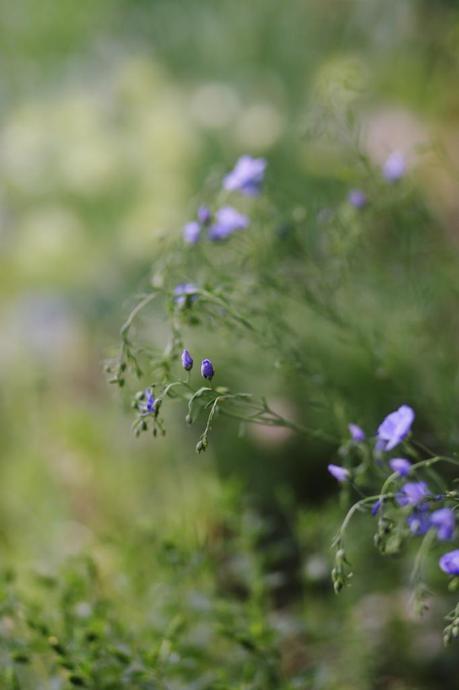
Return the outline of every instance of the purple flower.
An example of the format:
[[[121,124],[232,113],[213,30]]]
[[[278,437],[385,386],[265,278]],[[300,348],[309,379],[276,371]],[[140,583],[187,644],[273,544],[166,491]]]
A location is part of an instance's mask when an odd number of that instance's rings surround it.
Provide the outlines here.
[[[183,368],[187,371],[191,370],[193,366],[193,359],[187,349],[184,349],[181,355],[181,360]]]
[[[384,164],[382,170],[384,178],[389,182],[396,182],[404,176],[406,172],[406,160],[402,153],[395,151],[389,155]]]
[[[348,201],[354,208],[361,209],[366,206],[367,202],[367,198],[365,194],[362,190],[358,189],[352,189],[348,195]]]
[[[454,550],[447,553],[442,556],[439,561],[440,568],[446,573],[450,575],[459,576],[459,550]]]
[[[395,472],[400,476],[404,477],[408,475],[411,469],[411,464],[409,460],[402,458],[394,458],[389,461],[389,464],[393,472]]]
[[[198,210],[197,214],[198,220],[198,222],[202,225],[207,225],[210,223],[212,216],[210,211],[207,207],[203,206],[201,206]]]
[[[378,449],[388,451],[392,449],[402,441],[408,435],[415,416],[413,409],[407,405],[402,405],[398,410],[394,411],[385,418],[379,427],[377,433],[377,445]]]
[[[420,504],[429,493],[428,488],[426,483],[421,481],[422,482],[406,482],[396,496],[397,503],[401,506],[414,505]]]
[[[375,501],[371,508],[371,514],[373,517],[377,515],[382,505],[382,501],[383,500],[379,499]]]
[[[349,472],[346,468],[333,464],[328,464],[328,471],[337,481],[342,482],[346,481],[349,477]]]
[[[431,514],[430,519],[431,525],[436,529],[437,537],[441,540],[449,540],[453,538],[455,527],[455,516],[452,510],[447,508],[443,508],[435,511]]]
[[[222,240],[227,238],[236,231],[244,229],[248,226],[249,220],[246,216],[240,213],[232,207],[223,207],[217,211],[216,216],[215,223],[210,227],[208,235],[210,240]]]
[[[407,517],[407,522],[409,526],[410,530],[414,535],[419,536],[424,534],[430,529],[431,525],[430,516],[427,510],[415,509],[411,515]]]
[[[239,158],[234,168],[223,180],[223,188],[228,191],[233,191],[237,190],[246,195],[251,196],[256,196],[259,194],[263,180],[266,166],[266,161],[262,158],[253,158],[250,156],[246,155]]]
[[[212,362],[208,359],[203,359],[201,363],[201,375],[206,379],[210,380],[214,377],[215,371]]]
[[[186,224],[183,229],[183,235],[184,241],[188,244],[195,244],[199,241],[201,230],[201,226],[197,221],[193,221]]]
[[[349,423],[348,425],[348,429],[351,435],[353,441],[357,442],[361,442],[365,440],[365,432],[357,425],[353,423]]]
[[[198,290],[197,286],[191,283],[181,283],[176,286],[174,290],[175,298],[174,298],[176,303],[182,306],[189,300],[191,302],[195,301],[199,295],[195,294]]]
[[[147,388],[144,392],[144,400],[139,408],[143,415],[151,414],[155,412],[155,402],[156,404],[155,398],[153,392],[151,388]]]

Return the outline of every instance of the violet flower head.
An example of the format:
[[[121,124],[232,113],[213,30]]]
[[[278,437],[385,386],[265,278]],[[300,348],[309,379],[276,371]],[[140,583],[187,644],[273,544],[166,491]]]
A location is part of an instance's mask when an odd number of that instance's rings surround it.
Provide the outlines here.
[[[193,359],[191,356],[190,352],[186,349],[184,349],[181,355],[181,360],[183,368],[187,371],[191,370],[193,366]]]
[[[382,170],[384,178],[389,182],[394,183],[401,179],[406,174],[406,162],[405,158],[401,152],[394,151],[389,155],[384,164]]]
[[[202,225],[207,225],[210,223],[212,216],[211,212],[208,207],[204,206],[201,206],[198,210],[197,214],[198,222]]]
[[[208,235],[210,240],[222,240],[226,239],[236,231],[244,229],[249,225],[249,219],[243,214],[231,207],[223,207],[217,211],[214,224],[210,227]]]
[[[446,573],[450,575],[459,576],[459,548],[443,555],[439,561],[440,568]]]
[[[333,464],[329,464],[327,468],[329,472],[338,482],[342,482],[346,481],[349,477],[349,472],[346,468]]]
[[[226,191],[239,191],[248,196],[257,196],[260,192],[264,176],[266,165],[266,160],[262,158],[253,158],[250,156],[246,155],[239,158],[234,168],[223,180],[223,186]]]
[[[454,535],[455,525],[455,516],[453,511],[448,508],[442,508],[433,512],[430,517],[431,526],[436,530],[438,539],[447,541],[452,539]]]
[[[364,441],[366,437],[365,433],[361,427],[356,424],[352,423],[348,423],[348,429],[350,433],[352,440],[356,442],[362,442]]]
[[[385,418],[379,427],[377,433],[377,443],[378,449],[387,451],[391,450],[403,440],[404,440],[410,431],[415,415],[413,409],[407,405],[402,405],[398,410],[394,411]]]
[[[400,476],[404,477],[408,475],[411,469],[411,464],[409,460],[402,458],[394,458],[389,461],[389,464],[393,472],[397,473]]]
[[[348,195],[348,201],[350,205],[357,209],[361,209],[365,207],[367,203],[367,198],[365,194],[362,190],[358,189],[351,189]]]
[[[201,365],[201,374],[204,378],[209,380],[210,381],[213,377],[215,373],[215,371],[212,363],[210,359],[209,361],[207,358],[202,360]]]
[[[417,536],[424,535],[431,527],[430,515],[429,515],[428,511],[422,509],[415,509],[412,514],[407,517],[407,522],[411,532]]]
[[[147,415],[151,414],[155,412],[155,408],[156,402],[155,397],[151,388],[147,388],[144,392],[144,399],[141,404],[140,409],[143,415]]]
[[[198,297],[197,292],[198,288],[195,284],[191,283],[179,283],[174,289],[174,299],[177,304],[181,306],[185,305],[187,301],[191,302],[195,301]]]
[[[191,221],[186,224],[183,229],[183,237],[184,241],[188,244],[196,244],[199,240],[201,232],[201,225],[196,221]]]
[[[429,491],[426,483],[421,481],[422,482],[408,482],[404,484],[399,492],[397,493],[396,498],[397,503],[401,506],[411,505],[415,506],[422,502],[428,495]]]

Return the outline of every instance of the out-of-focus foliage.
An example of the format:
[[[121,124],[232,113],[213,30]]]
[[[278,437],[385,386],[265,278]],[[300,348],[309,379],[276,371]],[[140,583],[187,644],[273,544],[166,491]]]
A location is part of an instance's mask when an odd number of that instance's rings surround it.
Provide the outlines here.
[[[26,0],[1,5],[0,170],[0,507],[3,576],[0,591],[0,677],[5,688],[218,688],[310,688],[316,690],[431,690],[456,688],[456,649],[442,650],[440,628],[447,606],[441,584],[431,611],[420,621],[413,613],[405,585],[410,558],[384,562],[371,547],[371,525],[357,520],[350,553],[357,574],[353,588],[336,600],[329,579],[332,557],[329,547],[341,514],[326,467],[336,448],[261,429],[238,439],[236,425],[220,423],[206,456],[194,455],[193,433],[171,409],[166,438],[131,437],[128,395],[121,404],[103,376],[103,362],[138,293],[181,242],[181,229],[202,200],[208,202],[237,157],[246,151],[269,158],[265,205],[257,231],[281,228],[266,257],[257,234],[259,265],[276,278],[272,308],[291,322],[305,358],[328,373],[311,381],[327,407],[306,408],[309,392],[297,378],[273,367],[274,359],[261,344],[240,338],[229,354],[225,332],[195,332],[193,345],[212,348],[219,377],[233,388],[268,393],[284,414],[343,434],[350,417],[372,429],[383,415],[405,400],[417,408],[419,437],[442,450],[458,447],[457,222],[459,13],[455,2],[418,0],[288,0],[163,0],[38,3]],[[311,258],[298,273],[298,288],[328,295],[352,340],[343,344],[325,314],[287,304],[278,270],[299,248]],[[393,149],[406,154],[410,174],[400,187],[387,189],[379,177],[380,166]],[[153,323],[142,332],[152,345],[163,346],[169,330],[161,311],[153,312]],[[372,202],[362,216],[345,201],[350,187],[363,187]],[[245,274],[236,254],[212,258],[216,270],[230,267],[235,286]],[[170,281],[185,264],[179,261],[172,265]]]

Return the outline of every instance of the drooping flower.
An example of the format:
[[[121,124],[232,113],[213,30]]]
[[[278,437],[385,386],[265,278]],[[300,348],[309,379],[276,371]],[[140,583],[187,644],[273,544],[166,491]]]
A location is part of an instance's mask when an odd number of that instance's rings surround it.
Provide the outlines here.
[[[396,499],[397,503],[401,506],[413,505],[414,506],[422,502],[428,495],[429,491],[426,483],[421,481],[422,482],[408,482],[403,485],[398,493],[397,492]]]
[[[419,536],[424,534],[431,528],[431,524],[429,512],[425,509],[420,508],[414,510],[411,515],[407,516],[407,522],[409,526],[410,530],[414,535]]]
[[[223,187],[228,191],[239,191],[244,194],[250,196],[257,196],[260,192],[264,176],[266,165],[266,160],[262,158],[253,158],[250,156],[246,155],[239,158],[234,168],[223,180]]]
[[[175,298],[175,302],[181,306],[185,304],[187,300],[191,302],[195,301],[199,296],[195,293],[198,291],[198,287],[192,283],[182,283],[177,285],[174,289]]]
[[[211,360],[206,358],[202,360],[201,365],[201,375],[206,379],[210,380],[214,377],[215,371],[212,363]]]
[[[398,410],[394,411],[385,418],[379,427],[377,433],[377,443],[378,449],[387,451],[391,450],[403,440],[408,435],[415,416],[413,409],[407,405],[402,405]]]
[[[155,412],[155,406],[156,402],[155,397],[151,388],[147,388],[144,392],[144,399],[140,406],[140,411],[141,409],[142,414],[146,415],[151,414]]]
[[[404,477],[408,475],[411,469],[411,464],[409,460],[402,458],[394,458],[389,461],[389,464],[393,472],[395,472],[400,476]]]
[[[186,224],[183,229],[183,235],[184,241],[188,244],[196,244],[199,240],[201,232],[201,225],[196,221],[191,221]]]
[[[367,203],[367,198],[365,194],[362,190],[358,189],[352,189],[348,195],[348,201],[354,208],[361,209],[365,207]]]
[[[249,225],[249,219],[243,214],[231,207],[223,207],[217,211],[214,224],[210,228],[208,234],[209,239],[214,240],[222,240],[226,239],[236,231],[244,229]]]
[[[453,511],[448,508],[442,508],[433,512],[430,517],[431,526],[435,528],[437,536],[440,540],[448,540],[453,539],[455,527],[455,516]]]
[[[191,356],[190,352],[186,349],[184,349],[181,355],[181,360],[183,368],[187,371],[191,370],[193,366],[193,359]]]
[[[443,555],[439,561],[440,568],[446,573],[450,575],[459,576],[459,548]]]
[[[357,442],[361,442],[365,440],[366,437],[364,432],[361,427],[356,424],[352,423],[348,423],[348,429],[351,435],[353,441]]]
[[[384,164],[382,170],[384,178],[389,182],[395,182],[401,179],[406,174],[406,162],[405,158],[401,152],[395,151],[389,155]]]
[[[333,464],[328,464],[328,471],[337,481],[342,482],[346,481],[349,477],[349,472],[346,468]]]

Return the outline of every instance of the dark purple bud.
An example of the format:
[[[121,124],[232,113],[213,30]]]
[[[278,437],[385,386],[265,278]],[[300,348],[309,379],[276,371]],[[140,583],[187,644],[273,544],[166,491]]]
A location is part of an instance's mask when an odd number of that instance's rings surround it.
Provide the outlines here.
[[[215,372],[214,369],[212,362],[208,359],[203,359],[201,363],[201,375],[206,379],[211,380],[213,377]]]
[[[156,404],[155,397],[151,388],[147,388],[144,392],[144,401],[141,406],[141,410],[143,414],[147,415],[155,412]]]
[[[205,206],[201,206],[198,210],[197,214],[198,220],[201,225],[207,225],[211,222],[212,216],[212,215],[209,209]]]
[[[376,516],[378,513],[380,509],[382,504],[382,500],[380,499],[379,499],[375,501],[371,508],[371,514],[372,516]]]
[[[181,356],[181,360],[183,368],[187,371],[191,370],[193,366],[193,359],[187,349],[184,349]]]

